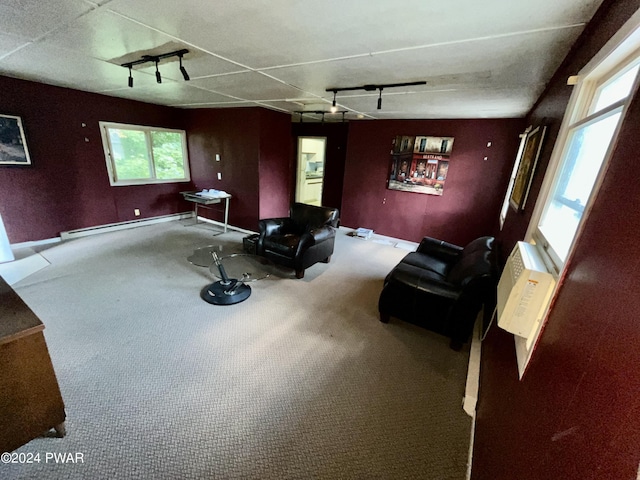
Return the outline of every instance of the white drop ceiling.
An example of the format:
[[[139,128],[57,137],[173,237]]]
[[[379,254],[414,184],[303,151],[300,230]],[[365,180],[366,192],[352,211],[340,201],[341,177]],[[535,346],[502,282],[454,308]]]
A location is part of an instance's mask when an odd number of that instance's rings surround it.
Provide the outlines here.
[[[0,0],[0,75],[180,108],[215,108],[257,106],[290,113],[302,111],[329,111],[334,94],[325,89],[427,80],[427,85],[382,90],[382,109],[376,109],[378,93],[361,90],[337,93],[337,109],[347,112],[345,118],[389,119],[472,118],[522,117],[528,112],[602,0],[253,0],[249,1],[215,0]],[[138,59],[145,54],[157,55],[184,48],[189,50],[182,61],[192,80],[183,81],[176,56],[159,62],[162,84],[157,84],[153,63],[133,67],[134,88],[127,87],[128,70],[120,64]],[[326,113],[325,120],[341,120],[343,115]]]

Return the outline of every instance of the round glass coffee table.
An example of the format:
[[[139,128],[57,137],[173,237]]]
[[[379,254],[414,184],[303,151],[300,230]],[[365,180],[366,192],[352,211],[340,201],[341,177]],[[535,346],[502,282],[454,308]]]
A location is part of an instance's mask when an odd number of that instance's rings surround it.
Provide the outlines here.
[[[247,299],[251,294],[251,288],[247,283],[258,281],[270,276],[273,263],[264,257],[243,253],[236,253],[224,256],[218,256],[219,246],[207,246],[195,250],[188,259],[192,264],[204,267],[208,267],[210,271],[218,280],[203,288],[201,292],[201,298],[209,303],[217,305],[230,305],[239,303]]]

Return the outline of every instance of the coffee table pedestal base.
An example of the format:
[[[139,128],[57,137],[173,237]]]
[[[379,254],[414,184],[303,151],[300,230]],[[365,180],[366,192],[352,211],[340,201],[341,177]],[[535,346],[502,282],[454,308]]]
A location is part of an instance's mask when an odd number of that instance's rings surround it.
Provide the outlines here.
[[[251,294],[251,288],[244,283],[234,284],[234,280],[225,285],[222,281],[217,281],[203,288],[201,292],[201,298],[210,304],[219,305],[231,305],[239,303],[247,299]]]

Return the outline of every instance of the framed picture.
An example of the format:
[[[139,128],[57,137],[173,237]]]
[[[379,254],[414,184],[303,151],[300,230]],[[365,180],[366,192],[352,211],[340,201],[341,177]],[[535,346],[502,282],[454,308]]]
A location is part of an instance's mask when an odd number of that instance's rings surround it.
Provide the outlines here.
[[[447,175],[454,137],[418,136],[398,135],[392,140],[391,159],[387,184],[388,189],[435,195],[442,195]]]
[[[31,161],[26,142],[22,122],[20,117],[0,114],[0,166],[6,165],[21,166],[27,166],[31,165]]]
[[[546,130],[546,126],[538,126],[530,131],[527,135],[524,147],[512,189],[509,202],[511,207],[516,211],[522,211],[525,207],[533,176],[541,149]]]

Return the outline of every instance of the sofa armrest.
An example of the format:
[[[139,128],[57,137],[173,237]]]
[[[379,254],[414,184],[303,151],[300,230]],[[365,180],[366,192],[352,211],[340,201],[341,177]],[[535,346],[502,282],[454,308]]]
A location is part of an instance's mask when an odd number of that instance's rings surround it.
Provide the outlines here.
[[[333,227],[326,225],[328,226],[324,226],[311,229],[308,233],[313,237],[315,243],[318,243],[334,237],[335,237],[335,230]]]
[[[324,226],[309,230],[300,236],[300,241],[299,241],[296,253],[296,257],[300,256],[303,252],[313,246],[335,237],[335,230],[329,226]]]
[[[447,262],[454,262],[463,251],[464,248],[435,238],[425,236],[422,240],[416,251],[420,253],[428,254]]]

